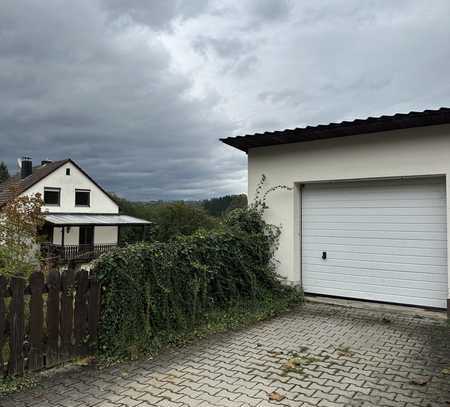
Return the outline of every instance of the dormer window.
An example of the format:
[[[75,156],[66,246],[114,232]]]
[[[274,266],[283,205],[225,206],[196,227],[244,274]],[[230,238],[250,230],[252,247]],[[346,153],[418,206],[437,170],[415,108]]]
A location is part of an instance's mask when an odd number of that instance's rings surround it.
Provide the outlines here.
[[[76,189],[75,192],[75,206],[82,207],[89,207],[90,205],[90,190]]]
[[[46,188],[48,187],[44,188],[44,204],[47,206],[60,206],[60,192],[61,192],[60,188]]]

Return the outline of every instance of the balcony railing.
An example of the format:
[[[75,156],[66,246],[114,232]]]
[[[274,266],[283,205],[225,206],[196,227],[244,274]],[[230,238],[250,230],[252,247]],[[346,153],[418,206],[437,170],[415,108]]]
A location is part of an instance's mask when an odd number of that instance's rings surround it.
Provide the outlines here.
[[[63,263],[71,261],[80,262],[88,262],[93,260],[102,254],[110,251],[117,247],[117,244],[71,245],[64,245],[64,246],[47,243],[43,243],[41,246],[41,252],[44,259],[51,259]]]

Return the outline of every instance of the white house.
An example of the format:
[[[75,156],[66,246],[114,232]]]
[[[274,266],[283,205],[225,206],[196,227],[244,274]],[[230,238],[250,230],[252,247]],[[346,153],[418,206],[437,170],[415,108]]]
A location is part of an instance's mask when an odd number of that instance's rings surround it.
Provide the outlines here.
[[[450,217],[450,108],[441,109],[323,125],[228,138],[221,141],[248,153],[248,193],[251,202],[262,173],[267,176],[267,187],[281,184],[293,188],[269,194],[266,216],[270,223],[283,226],[278,254],[280,274],[293,284],[300,284],[306,293],[442,308],[450,307],[450,296],[448,256],[448,233],[447,221]]]
[[[86,261],[118,245],[121,226],[141,226],[143,230],[150,222],[132,217],[119,214],[119,208],[117,204],[106,191],[85,172],[80,166],[70,159],[55,161],[42,161],[41,165],[33,167],[31,159],[24,156],[19,162],[21,167],[19,173],[0,185],[0,208],[15,195],[32,195],[40,192],[43,199],[46,223],[43,229],[47,242],[45,246],[49,253],[58,256],[62,261],[73,260]]]

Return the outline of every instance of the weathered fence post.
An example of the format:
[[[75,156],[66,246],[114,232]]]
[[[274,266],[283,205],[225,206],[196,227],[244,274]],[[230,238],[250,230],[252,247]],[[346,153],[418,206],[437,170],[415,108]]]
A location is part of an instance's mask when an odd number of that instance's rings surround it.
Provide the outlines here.
[[[98,326],[100,310],[100,285],[95,275],[91,275],[89,279],[89,287],[88,310],[88,321],[89,343],[89,351],[95,351],[97,344]]]
[[[76,271],[72,263],[62,274],[56,269],[49,271],[47,276],[41,270],[31,274],[28,284],[25,278],[0,276],[0,377],[4,374],[12,376],[23,375],[25,370],[34,371],[53,366],[61,362],[69,360],[74,356],[82,356],[96,349],[100,302],[100,288],[96,277],[85,270]],[[9,339],[9,357],[6,362],[3,356],[4,347]],[[29,314],[25,315],[25,302],[29,295]],[[44,300],[45,293],[47,293],[46,310]]]
[[[0,276],[0,375],[3,376],[4,370],[3,349],[5,345],[6,341],[6,316],[5,303],[4,298],[6,297],[7,289],[7,281],[4,276]]]
[[[28,362],[28,368],[31,370],[37,370],[42,368],[44,363],[43,354],[43,336],[44,308],[43,296],[44,286],[44,276],[42,272],[34,272],[30,278],[30,290],[31,294],[30,307],[30,341],[31,347]]]
[[[70,359],[72,352],[73,344],[72,340],[74,312],[73,314],[73,300],[75,269],[74,265],[70,262],[68,269],[62,273],[62,282],[61,305],[61,354],[64,359]]]
[[[24,358],[23,354],[24,334],[24,299],[25,279],[20,277],[12,277],[10,281],[12,296],[10,306],[9,318],[10,320],[10,354],[8,366],[8,375],[23,375],[24,369]]]
[[[48,367],[57,364],[59,360],[59,337],[60,315],[60,293],[61,287],[60,274],[58,270],[51,270],[48,275],[47,290],[48,288],[47,307],[47,338],[46,365]]]
[[[87,338],[88,309],[88,303],[87,305],[89,283],[88,276],[88,271],[83,269],[76,274],[75,281],[75,290],[76,288],[75,301],[74,326],[75,345],[77,354],[80,355],[84,355],[87,351],[86,336]]]

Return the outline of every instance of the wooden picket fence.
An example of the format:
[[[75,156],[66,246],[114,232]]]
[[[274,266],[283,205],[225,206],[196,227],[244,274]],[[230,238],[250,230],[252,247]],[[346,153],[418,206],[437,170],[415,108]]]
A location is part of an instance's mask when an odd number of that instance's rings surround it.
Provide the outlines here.
[[[0,368],[4,375],[23,375],[25,371],[34,371],[54,366],[79,356],[85,356],[95,349],[97,337],[97,329],[99,310],[100,288],[95,276],[84,270],[75,270],[74,266],[70,266],[65,272],[53,270],[45,274],[39,271],[33,273],[28,280],[16,277],[8,278],[0,276]]]

